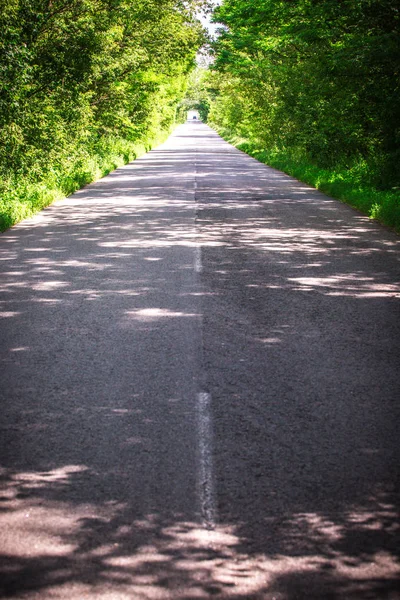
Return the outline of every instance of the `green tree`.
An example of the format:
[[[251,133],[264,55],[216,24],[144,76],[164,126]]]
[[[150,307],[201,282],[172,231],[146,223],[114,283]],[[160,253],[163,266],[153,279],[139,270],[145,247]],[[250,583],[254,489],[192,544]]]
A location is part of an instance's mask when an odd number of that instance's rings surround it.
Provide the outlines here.
[[[248,135],[269,147],[285,148],[306,156],[314,163],[322,167],[340,166],[348,169],[360,164],[368,165],[362,172],[378,185],[389,188],[399,184],[398,162],[399,158],[400,114],[398,101],[400,41],[398,4],[392,0],[301,0],[294,2],[283,0],[225,0],[214,12],[214,20],[224,26],[214,46],[215,69],[225,75],[221,82],[220,95],[210,115],[212,121]]]
[[[167,130],[174,122],[177,106],[184,95],[189,74],[195,66],[196,52],[204,40],[204,32],[195,14],[204,0],[0,0],[0,176],[1,212],[6,210],[14,190],[28,182],[37,183],[46,180],[46,185],[66,187],[59,182],[73,179],[91,157],[122,152],[129,159],[129,144],[139,143],[147,145],[163,130]]]

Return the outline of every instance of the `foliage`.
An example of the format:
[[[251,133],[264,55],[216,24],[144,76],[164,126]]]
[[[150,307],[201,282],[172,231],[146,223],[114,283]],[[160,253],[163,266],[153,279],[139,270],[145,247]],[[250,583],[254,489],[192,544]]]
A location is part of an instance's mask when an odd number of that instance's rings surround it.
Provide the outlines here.
[[[187,111],[191,109],[195,109],[199,111],[200,117],[203,122],[207,122],[210,109],[214,97],[212,88],[210,88],[210,83],[212,79],[210,71],[204,67],[197,66],[197,67],[190,75],[188,79],[188,84],[185,99],[179,104],[179,112],[182,122],[186,117]]]
[[[196,53],[203,40],[203,31],[194,14],[202,0],[0,0],[0,186],[0,230],[51,201],[53,197],[72,190],[108,169],[107,163],[114,164],[134,156],[137,144],[148,147],[154,139],[174,124],[178,102],[184,97],[189,74],[194,67]]]
[[[281,153],[318,168],[343,172],[350,171],[363,179],[363,185],[389,190],[400,186],[399,160],[400,156],[400,106],[398,101],[400,81],[399,72],[400,40],[399,30],[400,16],[398,3],[393,0],[302,0],[295,2],[284,0],[225,0],[214,12],[214,21],[223,25],[214,45],[216,80],[219,92],[209,114],[210,123],[232,131],[271,153]]]

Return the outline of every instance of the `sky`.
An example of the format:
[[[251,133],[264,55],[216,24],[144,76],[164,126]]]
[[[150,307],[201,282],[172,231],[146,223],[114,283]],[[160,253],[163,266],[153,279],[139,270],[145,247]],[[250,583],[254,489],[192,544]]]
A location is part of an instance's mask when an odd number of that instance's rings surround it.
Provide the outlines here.
[[[210,15],[206,15],[200,14],[199,17],[201,22],[208,30],[211,35],[214,35],[216,30],[219,25],[211,23],[210,20]],[[216,6],[221,4],[223,0],[213,0],[213,5]]]

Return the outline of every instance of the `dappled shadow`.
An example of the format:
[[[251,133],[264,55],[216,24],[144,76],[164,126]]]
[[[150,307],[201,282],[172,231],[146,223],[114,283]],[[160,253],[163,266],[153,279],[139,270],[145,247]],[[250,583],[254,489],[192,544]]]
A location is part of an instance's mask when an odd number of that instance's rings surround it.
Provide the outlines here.
[[[250,160],[249,175],[221,179],[215,174],[211,158],[199,162],[198,222],[203,238],[214,242],[203,250],[203,283],[208,292],[204,302],[204,358],[213,399],[216,469],[220,517],[222,522],[235,523],[239,551],[281,558],[279,574],[267,591],[284,598],[397,598],[399,546],[398,514],[399,468],[398,434],[400,385],[397,376],[400,363],[399,272],[399,238],[347,207],[278,172]],[[386,577],[373,569],[387,561],[392,564]],[[237,156],[230,157],[230,167],[233,172]]]
[[[182,128],[169,143],[0,236],[2,344],[1,351],[1,495],[0,499],[1,597],[48,598],[168,598],[175,599],[213,598],[284,600],[399,598],[398,475],[399,319],[398,238],[348,208],[225,145],[211,130],[198,123]],[[211,393],[217,521],[213,529],[204,528],[199,493],[199,457],[195,397],[204,388]]]
[[[349,598],[398,598],[398,554],[396,548],[395,509],[384,492],[367,511],[362,507],[325,513],[287,513],[263,516],[269,527],[258,524],[264,531],[263,547],[254,547],[251,539],[240,536],[245,523],[220,524],[212,531],[205,530],[184,513],[173,513],[159,507],[151,512],[139,512],[135,497],[121,496],[115,486],[116,480],[133,483],[120,473],[97,473],[85,466],[71,465],[43,472],[3,474],[0,521],[2,525],[2,597],[33,597],[36,592],[41,597],[79,598],[107,598],[110,593],[122,598],[231,598],[235,599],[256,598]]]

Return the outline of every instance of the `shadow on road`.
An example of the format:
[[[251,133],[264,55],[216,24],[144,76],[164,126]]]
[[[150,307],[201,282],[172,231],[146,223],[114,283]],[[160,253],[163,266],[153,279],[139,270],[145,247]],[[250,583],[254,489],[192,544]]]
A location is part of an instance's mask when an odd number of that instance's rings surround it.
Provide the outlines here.
[[[2,387],[0,538],[2,548],[0,597],[43,598],[119,598],[192,600],[198,598],[301,600],[399,599],[398,474],[398,394],[399,324],[398,239],[345,207],[295,181],[242,155],[199,126],[191,146],[181,150],[179,135],[174,146],[155,151],[0,236],[2,343],[0,358]],[[201,326],[203,339],[202,360],[213,409],[215,470],[218,518],[214,531],[201,527],[196,504],[196,475],[188,467],[197,461],[191,444],[194,410],[176,348]],[[193,252],[202,246],[202,273],[193,279]],[[196,351],[187,340],[183,355],[196,361]],[[192,181],[197,179],[196,204]],[[162,389],[156,371],[162,373]]]

